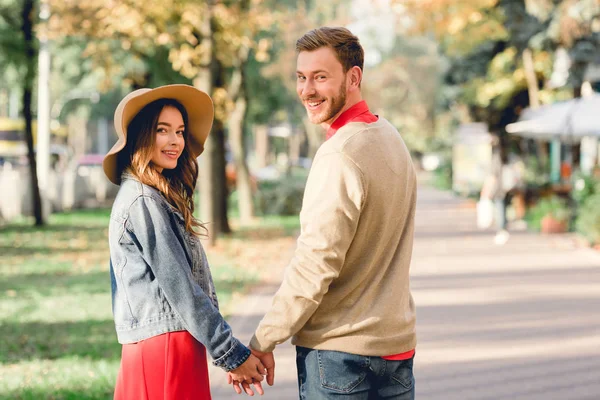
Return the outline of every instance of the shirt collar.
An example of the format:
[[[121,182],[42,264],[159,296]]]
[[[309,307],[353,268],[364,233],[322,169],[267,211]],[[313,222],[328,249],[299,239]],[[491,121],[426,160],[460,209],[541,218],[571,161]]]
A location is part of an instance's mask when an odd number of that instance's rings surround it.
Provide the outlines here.
[[[360,116],[364,114],[370,113],[370,111],[365,100],[362,100],[351,107],[338,116],[327,131],[326,138],[327,139],[331,138],[338,130],[348,123]]]

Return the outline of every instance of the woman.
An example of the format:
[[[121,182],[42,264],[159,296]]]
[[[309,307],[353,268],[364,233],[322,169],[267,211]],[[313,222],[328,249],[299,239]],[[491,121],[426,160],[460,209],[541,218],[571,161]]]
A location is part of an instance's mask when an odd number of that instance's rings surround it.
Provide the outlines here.
[[[194,218],[193,192],[198,173],[197,156],[201,153],[213,120],[212,102],[208,95],[188,85],[170,85],[152,89],[140,89],[129,94],[118,105],[114,118],[118,141],[104,158],[103,167],[108,178],[120,187],[112,209],[109,230],[110,260],[113,312],[118,339],[123,346],[121,365],[115,389],[115,399],[210,399],[206,351],[210,353],[213,363],[248,383],[254,381],[256,390],[262,395],[261,381],[265,370],[259,360],[233,336],[230,328],[219,312],[215,291],[206,257],[198,236],[205,228]]]

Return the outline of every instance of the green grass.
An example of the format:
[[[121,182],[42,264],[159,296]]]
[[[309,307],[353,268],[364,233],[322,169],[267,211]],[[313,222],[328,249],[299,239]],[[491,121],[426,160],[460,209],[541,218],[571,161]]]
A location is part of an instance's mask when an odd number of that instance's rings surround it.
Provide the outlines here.
[[[0,335],[0,399],[110,399],[119,362],[120,347],[116,341],[112,320],[109,289],[107,240],[108,210],[95,210],[52,215],[47,227],[35,228],[28,219],[0,228]]]
[[[272,236],[276,237],[287,236],[294,236],[299,232],[300,225],[298,216],[274,216],[271,215],[267,216],[261,217],[260,222],[260,228],[254,225],[250,226],[241,226],[234,231],[230,237],[235,238],[246,238],[250,236]]]
[[[0,229],[0,399],[111,399],[121,351],[114,332],[111,310],[107,233],[109,210],[92,210],[53,215],[47,227],[34,228],[28,218]],[[222,241],[221,252],[211,257],[212,250],[207,251],[221,306],[225,311],[236,294],[258,281],[259,277],[255,271],[241,267],[241,261],[227,253],[227,241],[255,246],[258,240],[268,240],[272,237],[292,236],[298,228],[298,219],[271,217],[261,221],[261,228],[242,228],[229,238]]]

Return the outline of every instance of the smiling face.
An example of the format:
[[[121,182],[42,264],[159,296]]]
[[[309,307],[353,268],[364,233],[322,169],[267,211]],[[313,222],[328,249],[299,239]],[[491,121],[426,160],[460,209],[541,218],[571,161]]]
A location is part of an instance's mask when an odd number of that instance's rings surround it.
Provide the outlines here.
[[[328,47],[322,47],[312,51],[302,51],[298,54],[297,65],[297,93],[306,109],[309,118],[312,123],[329,126],[341,113],[347,109],[347,80],[348,74],[344,73],[342,64],[338,61],[332,48]]]
[[[185,127],[182,115],[174,106],[167,106],[162,109],[158,119],[155,135],[155,141],[152,152],[151,162],[158,171],[162,173],[163,169],[173,169],[177,167],[178,158],[183,151],[185,144],[184,133]]]

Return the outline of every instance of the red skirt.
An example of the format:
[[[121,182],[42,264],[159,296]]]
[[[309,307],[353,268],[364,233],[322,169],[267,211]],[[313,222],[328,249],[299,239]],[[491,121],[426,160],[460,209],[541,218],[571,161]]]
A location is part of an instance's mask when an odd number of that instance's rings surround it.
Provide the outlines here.
[[[116,400],[211,400],[206,351],[205,347],[199,342],[187,331],[179,331],[162,334],[133,344],[123,344],[121,364],[116,384],[114,398]]]

